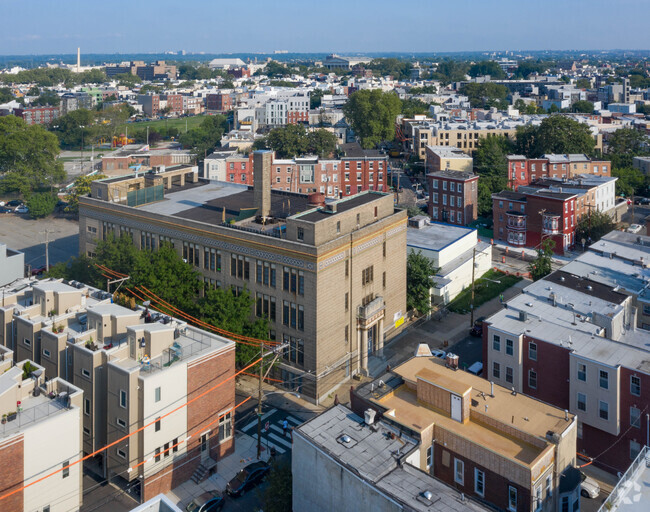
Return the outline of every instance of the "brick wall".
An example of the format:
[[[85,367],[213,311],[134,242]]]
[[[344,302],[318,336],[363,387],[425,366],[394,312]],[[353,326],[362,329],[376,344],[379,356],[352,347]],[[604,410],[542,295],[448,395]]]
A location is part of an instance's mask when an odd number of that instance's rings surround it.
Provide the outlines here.
[[[537,340],[528,336],[524,335],[522,344],[523,392],[545,402],[564,409],[569,409],[569,387],[568,383],[570,372],[569,350],[563,347]],[[537,389],[530,388],[528,376],[531,369],[537,372]],[[530,360],[529,355],[529,342],[537,343],[537,360]]]
[[[12,491],[19,487],[23,484],[24,470],[24,442],[22,433],[1,444],[0,445],[0,491],[4,494]],[[24,510],[23,505],[23,490],[3,500],[0,509],[8,511],[18,512]]]

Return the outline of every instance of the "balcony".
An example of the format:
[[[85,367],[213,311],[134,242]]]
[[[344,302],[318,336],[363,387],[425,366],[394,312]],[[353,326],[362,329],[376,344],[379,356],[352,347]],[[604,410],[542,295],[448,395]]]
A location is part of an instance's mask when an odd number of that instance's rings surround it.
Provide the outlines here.
[[[359,306],[358,311],[358,319],[360,324],[366,325],[378,318],[383,316],[385,308],[383,297],[379,296],[364,306]]]
[[[522,231],[522,232],[526,230],[526,219],[527,215],[522,213],[512,212],[506,212],[507,220],[507,226],[508,230],[517,231]]]
[[[557,234],[560,232],[561,223],[560,219],[560,215],[550,214],[543,213],[542,216],[542,234],[548,235],[552,235]]]

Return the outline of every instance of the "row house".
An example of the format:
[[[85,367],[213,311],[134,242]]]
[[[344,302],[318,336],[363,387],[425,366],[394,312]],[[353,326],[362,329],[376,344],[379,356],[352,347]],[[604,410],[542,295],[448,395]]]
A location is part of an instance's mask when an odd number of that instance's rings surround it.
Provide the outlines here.
[[[468,372],[459,370],[457,356],[452,355],[444,362],[432,355],[426,346],[419,346],[418,355],[392,370],[390,376],[356,389],[351,393],[352,410],[368,418],[374,416],[391,427],[399,438],[415,443],[416,449],[406,450],[412,463],[421,471],[438,479],[468,496],[494,509],[515,512],[579,510],[580,473],[576,467],[577,416],[564,408],[539,401],[519,393],[512,393],[511,387],[489,382]],[[354,430],[349,435],[354,438]]]
[[[133,309],[114,303],[111,294],[79,283],[50,279],[39,281],[31,279],[2,290],[5,300],[0,310],[0,326],[4,332],[3,347],[12,352],[12,361],[31,360],[37,365],[36,380],[47,375],[48,395],[73,396],[73,390],[78,390],[79,399],[73,403],[78,407],[77,422],[73,429],[53,422],[52,430],[61,434],[54,445],[50,442],[42,449],[36,447],[39,457],[30,457],[31,471],[43,460],[49,461],[44,470],[62,466],[83,454],[99,452],[92,459],[93,468],[109,481],[145,500],[167,491],[190,478],[197,470],[200,477],[221,459],[234,451],[234,380],[213,389],[216,375],[225,380],[235,374],[235,342],[188,325],[183,321],[142,308]],[[66,454],[61,451],[65,432],[76,433],[74,450]],[[29,416],[38,419],[57,411],[50,404],[47,414],[36,411]],[[139,246],[152,248],[151,237],[141,236]],[[174,411],[182,402],[206,393],[184,408]],[[68,504],[66,508],[52,506],[51,510],[69,510],[78,508]],[[70,382],[69,387],[58,385],[58,378]],[[40,506],[29,506],[26,510],[42,510]],[[80,480],[80,465],[73,470]],[[52,437],[40,431],[42,440]],[[134,236],[132,229],[119,231]],[[46,497],[58,496],[55,490]]]
[[[184,108],[183,95],[179,94],[164,94],[160,96],[160,101],[165,103],[163,109],[165,108],[168,109],[168,115],[178,116],[184,113]]]
[[[471,172],[447,170],[427,174],[430,194],[429,192],[428,211],[432,220],[453,224],[466,225],[477,219],[478,203],[478,176]]]
[[[516,191],[518,187],[528,185],[537,180],[548,179],[571,179],[584,174],[596,177],[611,177],[611,162],[607,161],[594,160],[583,154],[569,154],[565,155],[555,154],[546,154],[532,160],[521,155],[507,155],[508,169],[508,187]]]
[[[376,150],[364,150],[357,144],[341,145],[344,155],[339,159],[322,159],[316,156],[306,155],[289,159],[277,159],[273,153],[271,175],[271,189],[303,194],[318,193],[333,199],[354,195],[366,191],[387,191],[388,157]],[[249,185],[253,183],[253,152],[246,156],[230,151],[214,153],[205,159],[203,178]]]
[[[207,94],[205,98],[206,104],[206,110],[210,112],[217,112],[219,113],[233,110],[236,103],[236,96],[234,93],[226,92],[220,92],[213,94]]]
[[[550,239],[555,241],[554,252],[561,254],[575,243],[575,230],[577,225],[576,214],[576,203],[577,195],[573,193],[557,192],[547,189],[540,189],[523,192],[503,191],[492,195],[493,207],[493,223],[494,239],[504,241],[513,246],[518,247],[540,248],[543,240]]]
[[[14,109],[13,114],[18,117],[20,117],[29,125],[47,125],[59,117],[60,113],[59,107],[49,106],[39,106],[35,107],[27,107]]]
[[[617,285],[606,284],[591,272],[584,277],[561,270],[527,286],[521,294],[508,301],[506,307],[487,319],[483,331],[483,351],[484,377],[493,382],[568,411],[578,417],[577,442],[578,453],[592,460],[594,464],[613,473],[624,472],[639,453],[646,440],[646,434],[650,426],[647,413],[650,407],[650,332],[636,328],[636,309],[633,296],[626,293]]]

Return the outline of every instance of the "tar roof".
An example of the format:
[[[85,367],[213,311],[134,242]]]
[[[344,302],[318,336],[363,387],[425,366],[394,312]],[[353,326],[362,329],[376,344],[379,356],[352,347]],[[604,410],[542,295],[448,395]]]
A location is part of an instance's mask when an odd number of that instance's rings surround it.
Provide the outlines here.
[[[375,482],[397,467],[396,453],[405,454],[411,451],[416,445],[407,440],[396,437],[392,439],[386,435],[387,429],[374,431],[365,425],[363,419],[342,405],[338,405],[298,427],[296,431],[313,442],[360,476],[370,481]],[[350,438],[350,442],[346,443],[340,439],[344,434]]]
[[[463,238],[476,232],[475,229],[454,225],[439,223],[430,223],[420,228],[415,228],[409,227],[407,230],[407,247],[418,248],[433,251],[439,251]]]
[[[298,215],[298,219],[310,222],[317,222],[329,218],[333,215],[351,210],[355,208],[372,202],[386,196],[385,193],[368,191],[336,201],[336,212],[330,212],[323,208],[314,209],[303,214]]]
[[[341,144],[339,147],[344,153],[344,158],[362,158],[366,157],[373,158],[383,158],[386,156],[377,150],[367,150],[362,148],[359,143],[349,143],[345,144]]]
[[[433,172],[428,174],[428,176],[439,178],[443,178],[459,180],[465,181],[479,177],[472,172],[462,171],[444,170],[441,171]]]
[[[545,277],[544,280],[548,282],[557,284],[583,294],[617,304],[622,304],[628,297],[626,294],[615,291],[612,287],[605,284],[571,274],[565,271],[559,270]]]

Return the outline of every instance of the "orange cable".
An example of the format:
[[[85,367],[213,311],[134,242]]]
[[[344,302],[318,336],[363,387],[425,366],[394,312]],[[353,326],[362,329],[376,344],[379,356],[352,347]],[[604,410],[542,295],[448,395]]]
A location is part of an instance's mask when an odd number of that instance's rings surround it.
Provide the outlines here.
[[[19,488],[0,496],[0,501],[44,480],[90,458],[127,439],[164,418],[185,407],[231,380],[244,371],[261,361],[264,358],[260,358],[226,379],[181,405],[159,417],[147,424],[128,434],[81,458],[53,471],[52,472],[29,483]]]
[[[233,411],[245,403],[253,397],[250,396],[224,413],[215,420],[207,424],[202,426],[193,433],[189,435],[183,440],[159,452],[154,454],[148,459],[143,460],[129,469],[132,470],[144,464],[149,460],[155,457],[163,455],[174,448],[189,440],[193,436],[198,433],[213,425],[219,421],[229,413]]]

